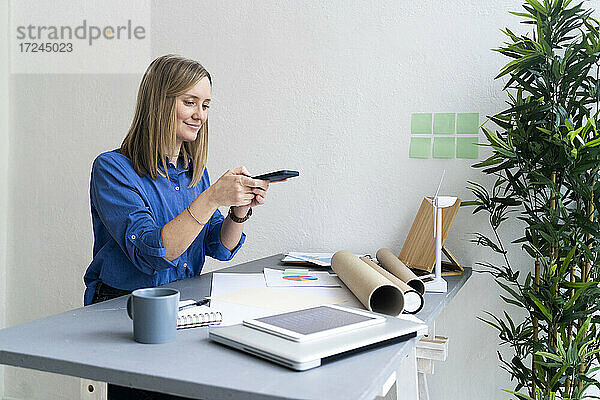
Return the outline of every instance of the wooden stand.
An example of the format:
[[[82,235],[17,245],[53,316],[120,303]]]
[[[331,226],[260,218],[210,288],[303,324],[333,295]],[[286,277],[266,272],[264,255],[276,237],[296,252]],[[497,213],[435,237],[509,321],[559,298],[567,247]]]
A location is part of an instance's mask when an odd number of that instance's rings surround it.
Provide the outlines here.
[[[402,262],[415,271],[415,273],[423,275],[432,273],[435,263],[435,237],[433,223],[433,206],[424,198],[422,202],[398,257]],[[460,206],[461,200],[458,198],[455,204],[442,210],[442,245],[445,241],[448,233]],[[449,250],[443,244],[442,251],[450,261],[442,261],[442,276],[458,275],[462,274],[463,268]]]

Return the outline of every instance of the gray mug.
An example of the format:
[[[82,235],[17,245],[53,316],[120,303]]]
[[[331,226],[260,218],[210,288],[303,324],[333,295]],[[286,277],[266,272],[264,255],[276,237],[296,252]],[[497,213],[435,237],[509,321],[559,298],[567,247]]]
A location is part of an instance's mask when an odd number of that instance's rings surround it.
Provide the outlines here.
[[[177,317],[180,295],[178,290],[170,288],[145,288],[133,291],[129,297],[127,303],[127,311],[129,316],[133,321],[133,330],[134,338],[137,342],[151,344],[167,343],[175,340],[176,332]]]

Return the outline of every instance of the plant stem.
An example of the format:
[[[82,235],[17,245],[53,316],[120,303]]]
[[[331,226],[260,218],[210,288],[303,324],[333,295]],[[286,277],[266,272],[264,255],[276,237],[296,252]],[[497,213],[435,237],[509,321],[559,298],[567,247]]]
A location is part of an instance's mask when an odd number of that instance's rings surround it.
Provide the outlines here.
[[[569,322],[567,326],[568,342],[569,346],[571,346],[573,342],[574,335],[572,322]],[[570,268],[570,282],[573,283],[575,282],[576,262],[573,262]],[[570,398],[571,386],[571,379],[570,377],[565,380],[565,390],[568,398]],[[573,298],[576,290],[572,289],[570,291],[570,298]],[[575,381],[575,377],[573,377],[573,382]]]
[[[581,279],[584,283],[589,281],[590,275],[591,264],[589,260],[586,260],[583,269],[581,273]],[[594,222],[594,206],[593,199],[594,201],[593,188],[592,184],[592,191],[590,200],[589,200],[587,209],[590,221]],[[592,249],[592,236],[589,232],[587,235],[587,239],[590,243],[588,244],[588,248]],[[579,371],[583,374],[587,366],[586,363],[581,363]],[[583,385],[583,381],[578,379],[578,388],[581,392]],[[584,321],[580,319],[578,324],[583,325]],[[586,330],[584,338],[588,335]]]
[[[539,332],[538,321],[537,317],[533,316],[532,315],[533,333],[533,338],[534,346],[532,352],[532,391],[530,396],[533,397],[535,396],[536,386],[536,366],[535,345],[538,341],[538,336]],[[540,277],[540,264],[539,260],[535,260],[535,273],[534,278],[535,286],[535,290],[537,293],[539,289]]]
[[[556,181],[557,175],[555,170],[551,174],[551,180],[553,185],[551,191],[550,206],[553,212],[552,216],[554,219],[557,206],[556,203]],[[552,343],[555,349],[557,348],[558,338],[558,325],[555,318],[553,318],[552,323]],[[550,261],[548,265],[552,266],[557,258],[557,243],[552,243]],[[554,287],[555,296],[558,296],[559,289],[558,288],[558,280]],[[549,380],[552,376],[548,376]],[[550,372],[550,370],[547,371]],[[547,389],[550,390],[550,388]]]

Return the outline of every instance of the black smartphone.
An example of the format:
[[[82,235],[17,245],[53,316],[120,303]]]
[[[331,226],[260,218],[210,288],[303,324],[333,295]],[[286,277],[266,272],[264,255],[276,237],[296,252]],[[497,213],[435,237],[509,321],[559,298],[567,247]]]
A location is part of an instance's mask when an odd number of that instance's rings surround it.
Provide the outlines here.
[[[270,182],[275,182],[298,176],[300,172],[291,170],[282,170],[274,172],[251,177],[254,179],[263,180],[267,180]]]

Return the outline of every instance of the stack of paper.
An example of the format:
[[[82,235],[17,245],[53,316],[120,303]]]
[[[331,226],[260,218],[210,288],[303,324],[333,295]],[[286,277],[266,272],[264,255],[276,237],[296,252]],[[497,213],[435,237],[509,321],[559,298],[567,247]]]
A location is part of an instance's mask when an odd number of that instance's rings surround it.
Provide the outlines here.
[[[327,267],[331,267],[331,259],[334,253],[319,253],[297,252],[288,252],[282,260],[285,263],[309,263],[320,266]],[[365,256],[365,254],[357,254],[357,257],[361,257]]]

